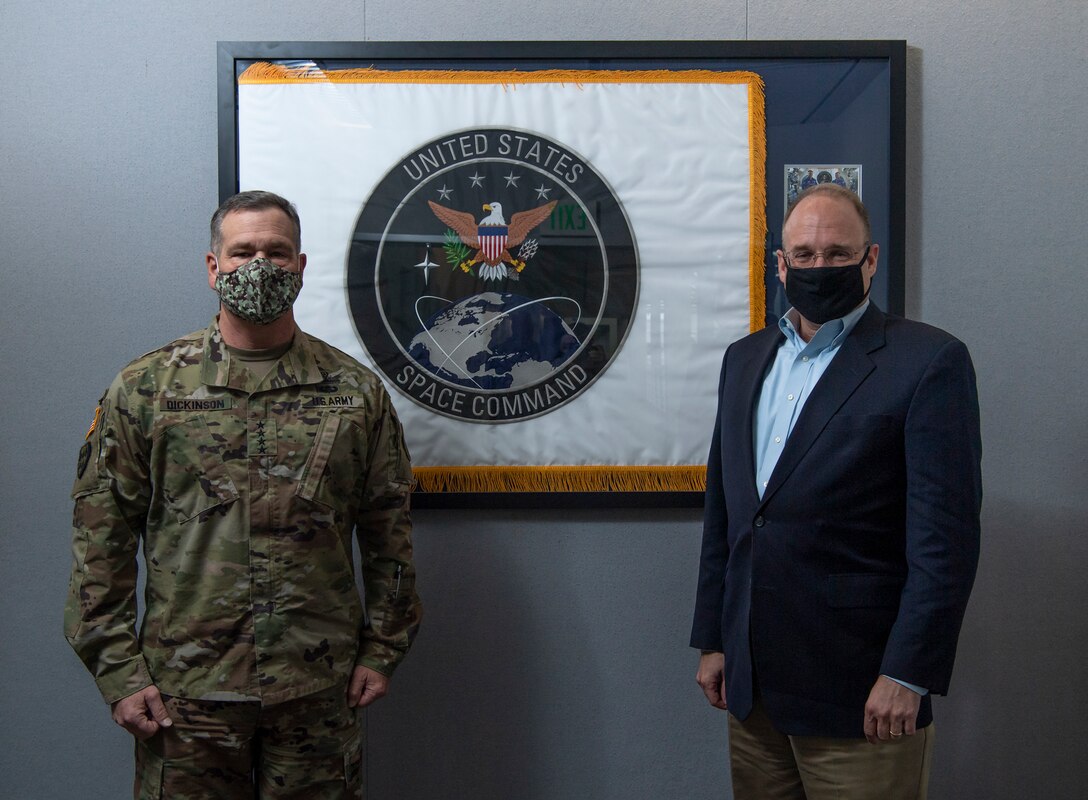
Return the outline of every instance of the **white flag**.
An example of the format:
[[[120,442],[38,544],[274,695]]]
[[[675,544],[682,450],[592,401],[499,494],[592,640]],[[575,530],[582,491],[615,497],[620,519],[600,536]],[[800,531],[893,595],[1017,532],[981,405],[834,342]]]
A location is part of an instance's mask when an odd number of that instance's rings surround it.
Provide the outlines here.
[[[761,79],[753,73],[698,71],[394,72],[367,70],[328,72],[257,64],[239,77],[239,176],[241,188],[273,190],[297,204],[308,263],[295,313],[300,326],[372,366],[393,393],[421,485],[424,489],[504,490],[699,489],[703,485],[721,356],[729,343],[762,325],[765,220],[764,117]]]

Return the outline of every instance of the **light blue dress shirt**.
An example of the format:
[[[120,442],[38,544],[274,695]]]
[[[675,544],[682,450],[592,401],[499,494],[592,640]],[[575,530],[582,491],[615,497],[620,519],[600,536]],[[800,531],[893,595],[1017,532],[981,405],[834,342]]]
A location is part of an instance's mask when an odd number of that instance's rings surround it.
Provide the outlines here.
[[[869,305],[868,299],[844,317],[829,321],[820,327],[808,343],[799,334],[800,316],[793,307],[778,321],[785,338],[764,380],[756,408],[753,429],[753,449],[755,456],[755,477],[758,494],[762,498],[772,473],[808,397]],[[920,694],[927,694],[926,689],[891,677],[884,676]]]
[[[757,491],[762,498],[771,474],[806,401],[845,340],[869,305],[868,299],[846,316],[824,323],[807,344],[799,334],[800,317],[793,307],[778,321],[785,338],[764,381],[756,409],[753,430]]]

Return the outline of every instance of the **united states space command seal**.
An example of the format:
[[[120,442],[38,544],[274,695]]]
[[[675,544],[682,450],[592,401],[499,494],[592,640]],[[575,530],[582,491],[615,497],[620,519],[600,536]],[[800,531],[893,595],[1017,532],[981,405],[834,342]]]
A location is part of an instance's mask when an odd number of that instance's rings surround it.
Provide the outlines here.
[[[608,367],[624,344],[638,299],[639,271],[636,244],[623,208],[605,180],[587,160],[559,142],[532,132],[498,128],[478,128],[449,134],[415,148],[381,180],[359,213],[349,252],[347,274],[349,306],[357,334],[373,362],[393,386],[420,405],[452,418],[485,423],[511,422],[541,416],[579,397]]]

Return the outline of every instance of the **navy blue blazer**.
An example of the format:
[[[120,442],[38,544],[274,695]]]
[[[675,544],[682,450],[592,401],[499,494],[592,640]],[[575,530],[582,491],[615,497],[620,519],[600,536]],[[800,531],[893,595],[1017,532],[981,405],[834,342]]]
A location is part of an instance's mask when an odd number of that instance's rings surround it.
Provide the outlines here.
[[[775,325],[733,343],[724,355],[719,390],[719,405],[708,464],[702,551],[691,646],[725,654],[726,699],[731,712],[743,721],[751,712],[755,685],[777,730],[795,735],[863,736],[864,704],[880,673],[946,694],[961,624],[975,574],[979,553],[981,490],[979,411],[973,366],[965,344],[935,327],[885,314],[871,304],[810,394],[760,500],[755,483],[752,425],[761,385],[784,335]],[[929,696],[923,698],[917,724],[922,727],[932,720]]]

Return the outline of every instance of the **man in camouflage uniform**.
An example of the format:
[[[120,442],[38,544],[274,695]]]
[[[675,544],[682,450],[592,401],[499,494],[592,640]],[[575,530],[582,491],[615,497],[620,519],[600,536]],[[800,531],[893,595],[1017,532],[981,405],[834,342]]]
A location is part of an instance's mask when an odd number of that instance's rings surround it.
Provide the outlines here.
[[[137,738],[137,798],[362,798],[358,709],[385,695],[390,677],[412,643],[421,615],[413,565],[408,500],[413,478],[398,419],[379,380],[354,359],[296,328],[291,309],[305,265],[297,213],[286,200],[266,192],[246,192],[228,199],[212,218],[212,248],[206,257],[209,283],[221,296],[220,313],[210,326],[141,357],[123,369],[103,397],[79,455],[74,491],[74,564],[65,616],[66,637],[93,675],[117,722]],[[145,607],[141,630],[136,633],[136,553],[142,540],[146,570]],[[360,602],[352,557],[352,530],[358,533],[366,604]]]

